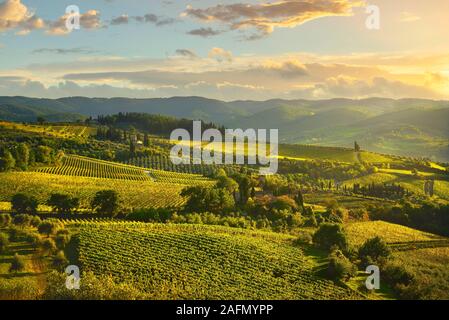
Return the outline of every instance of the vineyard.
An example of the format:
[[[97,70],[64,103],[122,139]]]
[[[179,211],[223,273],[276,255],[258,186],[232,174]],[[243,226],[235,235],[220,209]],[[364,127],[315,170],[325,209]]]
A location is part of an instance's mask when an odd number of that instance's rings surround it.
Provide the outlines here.
[[[69,124],[65,125],[61,124],[48,124],[42,125],[28,124],[24,124],[0,121],[0,127],[6,129],[45,135],[61,138],[69,138],[76,137],[87,138],[95,132],[95,128],[81,125],[75,125]]]
[[[212,227],[193,225],[166,225],[135,223],[86,223],[73,224],[80,229],[79,238],[79,261],[83,269],[92,271],[98,274],[112,274],[117,281],[129,282],[155,299],[340,299],[355,299],[363,297],[348,289],[337,286],[333,282],[319,278],[314,273],[315,261],[313,257],[307,256],[301,248],[292,245],[293,237],[286,235],[241,230],[222,227]]]
[[[342,182],[350,188],[355,184],[368,185],[373,183],[378,184],[390,184],[394,183],[403,187],[412,193],[420,195],[424,195],[424,187],[425,179],[430,178],[424,174],[422,177],[416,177],[411,175],[407,175],[390,170],[389,172],[383,172],[373,173],[362,177],[349,180]],[[443,180],[438,180],[436,176],[435,185],[435,195],[440,198],[445,200],[449,200],[449,181]]]
[[[363,242],[372,237],[379,236],[387,242],[392,251],[391,263],[394,265],[404,267],[409,271],[415,273],[415,278],[425,291],[421,293],[427,299],[449,299],[449,270],[447,267],[449,263],[449,238],[447,238],[401,226],[384,222],[377,221],[375,222],[361,222],[349,224],[345,227],[350,243],[355,246],[360,246]]]
[[[73,155],[65,156],[62,160],[62,165],[58,166],[40,168],[36,169],[37,172],[68,176],[74,176],[109,179],[119,179],[137,181],[147,181],[152,179],[150,177],[145,171],[140,168],[94,159]]]
[[[46,167],[36,169],[36,172],[48,174],[67,176],[107,179],[112,179],[132,181],[140,181],[145,182],[152,181],[164,183],[188,185],[205,184],[210,184],[214,182],[200,175],[172,172],[151,169],[145,170],[139,167],[112,162],[72,155],[64,157],[60,166]]]
[[[10,201],[12,196],[17,193],[23,193],[34,195],[38,199],[40,203],[44,203],[52,193],[62,193],[74,196],[80,198],[82,210],[90,207],[90,202],[96,192],[103,190],[108,190],[112,189],[118,192],[122,205],[126,208],[170,207],[176,207],[182,205],[185,200],[179,194],[186,185],[159,182],[92,178],[85,177],[67,176],[34,172],[15,172],[13,173],[0,173],[0,179],[2,182],[0,185],[0,201]]]
[[[429,233],[423,232],[403,226],[380,221],[372,221],[370,222],[361,222],[351,223],[345,226],[345,229],[351,244],[358,246],[362,244],[365,241],[376,236],[381,236],[388,244],[401,243],[416,243],[442,241],[448,241],[449,239]]]
[[[129,159],[125,164],[150,169],[160,170],[181,173],[196,174],[205,176],[209,176],[215,173],[217,170],[222,169],[229,175],[231,175],[241,170],[242,166],[237,165],[195,164],[181,164],[177,165],[173,164],[169,157],[161,155],[155,156],[149,156]],[[249,168],[251,167],[245,166],[249,170],[256,170]]]

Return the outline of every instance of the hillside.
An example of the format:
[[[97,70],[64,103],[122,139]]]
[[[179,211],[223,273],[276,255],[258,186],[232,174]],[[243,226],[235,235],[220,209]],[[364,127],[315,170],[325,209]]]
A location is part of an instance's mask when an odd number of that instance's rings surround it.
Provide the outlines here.
[[[107,99],[75,97],[56,99],[37,99],[22,97],[0,97],[0,119],[16,121],[35,121],[37,115],[43,116],[52,121],[62,121],[79,118],[79,116],[94,116],[127,112],[138,112],[164,115],[190,119],[199,119],[232,128],[279,128],[280,140],[286,143],[295,143],[340,146],[350,147],[356,139],[364,149],[382,153],[391,153],[401,155],[427,157],[442,161],[449,161],[449,134],[447,123],[449,108],[449,102],[418,99],[402,99],[398,100],[375,98],[359,100],[343,99],[319,100],[315,101],[301,100],[236,101],[228,102],[197,97],[177,97],[162,99],[137,99],[117,98]]]
[[[411,299],[449,299],[449,269],[447,268],[449,261],[449,239],[397,225],[379,221],[348,224],[345,228],[349,239],[353,245],[360,246],[366,240],[374,236],[379,236],[384,239],[392,250],[391,264],[395,266],[403,266],[408,272],[412,272],[418,285],[414,289],[413,295],[408,298]]]
[[[169,225],[122,223],[89,223],[75,225],[80,231],[77,250],[79,262],[84,270],[99,273],[110,273],[117,279],[131,283],[154,299],[272,299],[276,300],[281,299],[355,299],[363,297],[316,275],[314,270],[318,265],[318,256],[311,255],[302,248],[292,244],[294,237],[279,234],[241,230],[224,227],[214,227],[191,225]]]

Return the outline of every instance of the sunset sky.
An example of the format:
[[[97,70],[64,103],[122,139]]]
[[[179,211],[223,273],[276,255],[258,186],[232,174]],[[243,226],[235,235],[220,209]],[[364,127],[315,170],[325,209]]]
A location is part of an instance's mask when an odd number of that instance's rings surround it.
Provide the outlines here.
[[[110,97],[118,96],[142,98],[196,95],[223,100],[289,98],[321,99],[338,97],[357,98],[372,97],[449,99],[449,1],[435,0],[374,0],[370,1],[332,0],[274,0],[270,1],[230,0],[219,1],[209,0],[69,0],[0,0],[0,95],[17,95],[54,98],[66,96]],[[79,5],[81,16],[81,28],[70,33],[65,27],[65,12],[68,5]],[[369,15],[366,11],[367,5],[377,5],[380,10],[380,30],[369,30],[364,23]]]

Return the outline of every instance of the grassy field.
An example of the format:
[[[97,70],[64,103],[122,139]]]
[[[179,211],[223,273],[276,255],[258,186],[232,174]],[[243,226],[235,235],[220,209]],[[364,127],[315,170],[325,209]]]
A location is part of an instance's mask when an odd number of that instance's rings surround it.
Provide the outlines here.
[[[352,291],[336,285],[315,275],[314,269],[318,266],[318,256],[311,255],[307,250],[293,245],[294,237],[288,235],[242,230],[229,228],[192,225],[172,225],[129,223],[85,223],[74,225],[80,230],[79,239],[79,262],[84,270],[88,270],[98,273],[113,274],[116,280],[130,282],[153,298],[184,299],[336,299],[363,298]]]

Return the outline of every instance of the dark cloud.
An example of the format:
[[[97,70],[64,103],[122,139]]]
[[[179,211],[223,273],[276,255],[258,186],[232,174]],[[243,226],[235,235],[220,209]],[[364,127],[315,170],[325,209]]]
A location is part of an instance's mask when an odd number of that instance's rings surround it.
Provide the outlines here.
[[[122,15],[118,17],[112,19],[110,23],[112,25],[116,25],[127,24],[129,23],[129,19],[128,15]]]
[[[169,17],[165,17],[156,15],[151,13],[141,16],[137,16],[131,17],[136,21],[142,23],[151,23],[157,26],[162,26],[172,24],[177,22],[177,20]]]
[[[210,28],[201,28],[192,30],[188,32],[187,33],[187,34],[192,35],[204,37],[216,36],[222,33],[222,31],[215,30],[209,27]]]
[[[177,49],[176,51],[176,55],[186,57],[193,59],[195,59],[199,57],[193,51],[186,49]]]

